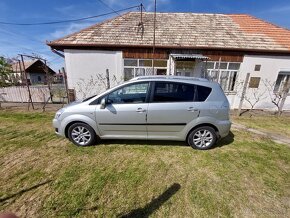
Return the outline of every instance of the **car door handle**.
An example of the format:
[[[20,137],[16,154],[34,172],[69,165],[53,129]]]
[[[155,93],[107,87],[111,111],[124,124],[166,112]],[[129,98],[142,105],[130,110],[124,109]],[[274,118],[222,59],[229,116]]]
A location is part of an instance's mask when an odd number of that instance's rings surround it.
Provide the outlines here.
[[[146,112],[146,110],[142,108],[138,108],[136,111],[136,112],[141,113]]]
[[[199,110],[193,107],[190,107],[186,110],[191,112],[195,112],[199,111]]]

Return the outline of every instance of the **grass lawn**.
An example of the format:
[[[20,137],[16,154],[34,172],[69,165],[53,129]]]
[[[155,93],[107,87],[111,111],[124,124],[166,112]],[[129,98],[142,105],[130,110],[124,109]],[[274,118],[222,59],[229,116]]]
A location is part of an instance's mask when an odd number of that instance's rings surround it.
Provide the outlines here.
[[[281,116],[279,117],[275,115],[267,115],[257,114],[259,115],[254,115],[250,117],[246,115],[238,117],[239,116],[232,116],[232,120],[235,122],[242,124],[250,128],[255,128],[263,130],[272,133],[283,135],[290,137],[290,116]]]
[[[194,150],[183,143],[178,142],[138,141],[104,141],[100,145],[82,148],[76,146],[64,139],[56,137],[51,126],[52,113],[43,114],[37,113],[0,111],[0,211],[11,211],[22,217],[145,217],[149,216],[156,217],[290,217],[290,148],[284,145],[276,144],[267,139],[254,136],[246,132],[233,131],[229,137],[219,143],[217,148],[206,151]]]

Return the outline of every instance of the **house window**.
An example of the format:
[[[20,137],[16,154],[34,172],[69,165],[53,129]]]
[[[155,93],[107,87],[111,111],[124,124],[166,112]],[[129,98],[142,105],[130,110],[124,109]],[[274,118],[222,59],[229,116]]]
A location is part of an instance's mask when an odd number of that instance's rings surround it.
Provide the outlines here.
[[[209,80],[217,82],[221,85],[222,89],[227,92],[234,91],[235,85],[237,80],[238,72],[240,68],[240,63],[236,62],[207,62],[207,74],[206,76]]]
[[[124,59],[124,80],[126,81],[138,76],[153,75],[157,75],[157,74],[161,75],[166,74],[167,66],[167,60],[154,60],[154,74],[153,71],[153,60],[151,59]]]
[[[41,83],[41,76],[39,76],[37,78],[39,83],[40,81]]]
[[[261,77],[251,77],[249,83],[249,88],[258,88],[259,86]]]
[[[254,71],[260,71],[261,69],[261,65],[255,65]]]
[[[283,91],[283,89],[286,83],[287,84],[289,82],[290,78],[290,72],[279,72],[274,88],[274,92],[279,92]]]

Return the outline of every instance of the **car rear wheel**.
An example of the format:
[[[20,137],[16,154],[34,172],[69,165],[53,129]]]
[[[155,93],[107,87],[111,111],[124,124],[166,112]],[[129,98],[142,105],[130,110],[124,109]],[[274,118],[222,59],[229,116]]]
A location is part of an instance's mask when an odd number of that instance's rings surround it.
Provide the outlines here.
[[[84,123],[75,123],[71,125],[68,130],[68,136],[71,142],[72,141],[75,145],[80,146],[88,146],[93,145],[96,141],[97,136],[96,136],[95,132],[92,127]]]
[[[203,150],[210,149],[215,143],[217,139],[217,135],[215,130],[212,127],[208,126],[203,126],[195,129],[189,134],[187,141],[187,143],[195,149]]]

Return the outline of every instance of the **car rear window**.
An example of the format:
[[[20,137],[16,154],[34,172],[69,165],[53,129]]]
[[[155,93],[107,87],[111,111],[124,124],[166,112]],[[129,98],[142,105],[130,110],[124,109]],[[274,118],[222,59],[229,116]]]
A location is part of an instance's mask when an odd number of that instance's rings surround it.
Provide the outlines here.
[[[196,91],[195,101],[200,102],[205,101],[208,97],[212,90],[211,88],[203,86],[197,85],[196,84],[197,93]]]

